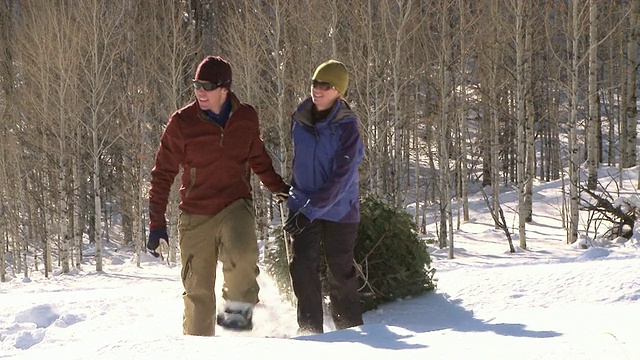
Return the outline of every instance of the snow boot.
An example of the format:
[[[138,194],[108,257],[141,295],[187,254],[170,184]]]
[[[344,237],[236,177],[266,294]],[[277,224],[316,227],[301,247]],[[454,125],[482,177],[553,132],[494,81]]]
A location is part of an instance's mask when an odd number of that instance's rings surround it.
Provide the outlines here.
[[[248,331],[252,330],[253,326],[252,320],[253,304],[233,301],[228,301],[225,305],[223,310],[217,314],[217,324],[222,327],[227,329],[241,331]]]

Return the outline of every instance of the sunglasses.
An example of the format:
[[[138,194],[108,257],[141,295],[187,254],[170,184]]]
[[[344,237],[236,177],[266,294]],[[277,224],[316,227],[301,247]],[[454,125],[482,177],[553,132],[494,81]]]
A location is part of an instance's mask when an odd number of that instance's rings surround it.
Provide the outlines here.
[[[331,89],[335,89],[335,87],[331,84],[327,82],[323,82],[314,80],[312,82],[312,86],[314,89],[318,89],[323,91],[327,91]]]
[[[211,91],[215,90],[220,87],[224,86],[228,84],[228,82],[210,83],[201,82],[197,80],[193,80],[193,87],[197,90],[202,88],[206,91]]]

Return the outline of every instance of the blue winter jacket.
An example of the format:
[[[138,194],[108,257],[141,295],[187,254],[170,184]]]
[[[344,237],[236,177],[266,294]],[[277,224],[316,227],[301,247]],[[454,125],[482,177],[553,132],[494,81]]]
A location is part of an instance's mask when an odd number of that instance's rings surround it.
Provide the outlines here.
[[[290,196],[288,202],[289,209],[295,212],[300,211],[311,220],[320,219],[344,223],[356,223],[360,221],[359,200],[359,182],[358,167],[364,157],[364,146],[359,132],[357,116],[342,99],[336,101],[328,116],[314,125],[312,121],[311,110],[313,106],[312,99],[308,98],[300,104],[292,116],[291,129],[294,153]]]

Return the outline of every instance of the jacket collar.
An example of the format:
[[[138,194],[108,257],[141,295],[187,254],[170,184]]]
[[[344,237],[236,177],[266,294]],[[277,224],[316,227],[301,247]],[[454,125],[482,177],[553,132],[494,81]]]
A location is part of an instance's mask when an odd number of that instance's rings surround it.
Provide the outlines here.
[[[324,119],[314,125],[312,118],[312,112],[313,102],[311,97],[309,97],[300,104],[292,116],[293,120],[305,125],[319,127],[334,123],[339,122],[348,117],[356,117],[355,112],[353,112],[345,100],[339,99],[335,102],[328,116]]]
[[[240,102],[236,95],[230,90],[229,91],[227,97],[227,101],[229,101],[231,105],[231,108],[228,119],[229,117],[230,119],[233,114],[240,106]],[[215,122],[215,120],[208,116],[207,112],[201,109],[197,101],[193,101],[195,105],[198,110],[198,116],[203,120],[211,122]]]

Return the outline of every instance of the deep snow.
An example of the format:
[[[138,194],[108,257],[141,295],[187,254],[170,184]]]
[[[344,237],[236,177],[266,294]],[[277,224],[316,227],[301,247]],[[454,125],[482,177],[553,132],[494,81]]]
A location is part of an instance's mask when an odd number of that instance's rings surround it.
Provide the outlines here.
[[[182,291],[179,266],[168,266],[145,254],[141,268],[135,266],[131,252],[107,248],[103,273],[96,273],[90,261],[68,275],[58,273],[46,280],[40,272],[33,272],[30,279],[22,279],[18,273],[0,286],[0,358],[123,359],[207,358],[244,359],[344,359],[392,356],[396,359],[463,359],[640,359],[640,340],[637,335],[640,324],[640,234],[637,226],[632,240],[607,242],[586,238],[582,223],[580,244],[567,245],[560,220],[560,181],[535,184],[534,222],[527,225],[528,249],[511,254],[503,232],[495,229],[480,194],[473,195],[470,221],[455,231],[455,259],[447,259],[448,249],[430,249],[438,281],[437,289],[424,295],[387,304],[364,315],[365,325],[357,328],[304,337],[296,337],[295,309],[281,300],[273,282],[264,272],[259,276],[262,303],[255,309],[254,330],[246,334],[218,330],[215,338],[188,337],[181,334]],[[500,196],[517,246],[516,192],[510,189]],[[637,192],[629,181],[621,194],[637,199]],[[627,180],[637,179],[637,167],[624,173]],[[599,245],[585,249],[580,245],[586,243]],[[616,169],[602,170],[604,177]]]

